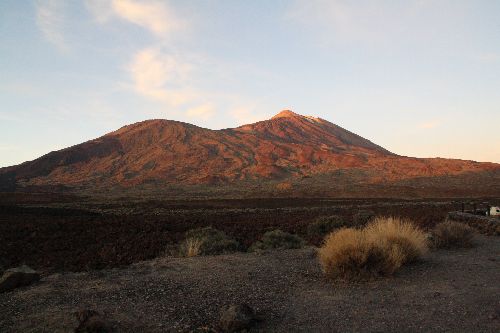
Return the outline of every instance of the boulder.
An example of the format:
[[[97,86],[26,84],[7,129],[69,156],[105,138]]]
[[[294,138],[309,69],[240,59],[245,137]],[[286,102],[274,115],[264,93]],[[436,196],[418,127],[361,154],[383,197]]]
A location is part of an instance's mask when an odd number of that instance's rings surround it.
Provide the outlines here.
[[[256,319],[255,312],[251,307],[246,304],[241,304],[239,305],[232,305],[222,311],[219,324],[222,331],[225,332],[236,332],[248,329],[252,326]]]
[[[0,292],[4,292],[12,290],[16,288],[29,285],[39,280],[41,276],[36,271],[25,265],[22,266],[6,270],[0,279]]]

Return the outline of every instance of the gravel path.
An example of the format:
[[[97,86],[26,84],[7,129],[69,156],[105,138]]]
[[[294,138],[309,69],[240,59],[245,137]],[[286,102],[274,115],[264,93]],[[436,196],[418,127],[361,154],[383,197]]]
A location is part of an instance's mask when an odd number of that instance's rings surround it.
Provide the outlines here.
[[[214,327],[221,308],[232,303],[245,302],[255,309],[261,319],[252,330],[258,332],[444,332],[500,332],[500,238],[480,237],[478,246],[473,249],[431,252],[423,262],[403,268],[395,277],[354,284],[331,283],[322,276],[313,248],[255,254],[240,254],[191,258],[163,258],[135,264],[126,268],[82,273],[69,273],[46,276],[36,285],[0,295],[0,332],[71,332],[77,325],[74,312],[83,308],[91,308],[100,312],[112,322],[118,332],[181,332],[197,330],[203,331]]]

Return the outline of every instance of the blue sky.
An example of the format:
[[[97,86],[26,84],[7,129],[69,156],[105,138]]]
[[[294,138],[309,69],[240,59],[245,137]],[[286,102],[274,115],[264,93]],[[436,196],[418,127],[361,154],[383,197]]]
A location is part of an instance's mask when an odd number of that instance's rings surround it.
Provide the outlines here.
[[[301,114],[321,117],[361,135],[398,154],[421,157],[445,157],[500,162],[500,1],[462,0],[355,1],[319,0],[276,1],[196,0],[171,1],[129,0],[60,0],[32,1],[4,0],[0,3],[0,166],[7,166],[36,158],[48,152],[83,142],[133,122],[154,118],[174,119],[213,129],[232,127],[269,118],[284,108]]]

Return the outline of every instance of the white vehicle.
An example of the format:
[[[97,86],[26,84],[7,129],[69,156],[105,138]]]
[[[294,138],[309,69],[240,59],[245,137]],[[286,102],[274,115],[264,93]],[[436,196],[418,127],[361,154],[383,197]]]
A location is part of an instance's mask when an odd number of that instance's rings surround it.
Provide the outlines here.
[[[489,215],[492,216],[500,216],[500,207],[491,207],[490,210]]]

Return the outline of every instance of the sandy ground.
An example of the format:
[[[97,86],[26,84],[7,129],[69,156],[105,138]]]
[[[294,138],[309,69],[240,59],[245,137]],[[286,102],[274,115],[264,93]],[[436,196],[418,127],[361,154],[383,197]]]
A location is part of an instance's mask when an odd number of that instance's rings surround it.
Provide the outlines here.
[[[77,326],[73,312],[86,307],[97,310],[112,322],[118,332],[171,332],[199,330],[215,327],[221,308],[232,303],[246,302],[257,311],[260,321],[250,331],[259,332],[500,332],[500,238],[481,236],[477,248],[450,251],[442,250],[431,252],[422,262],[405,267],[393,277],[355,284],[334,283],[323,278],[313,248],[252,254],[240,254],[191,258],[163,258],[135,264],[126,268],[80,273],[68,273],[46,276],[37,284],[0,295],[0,332],[70,332]]]

